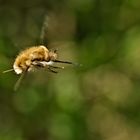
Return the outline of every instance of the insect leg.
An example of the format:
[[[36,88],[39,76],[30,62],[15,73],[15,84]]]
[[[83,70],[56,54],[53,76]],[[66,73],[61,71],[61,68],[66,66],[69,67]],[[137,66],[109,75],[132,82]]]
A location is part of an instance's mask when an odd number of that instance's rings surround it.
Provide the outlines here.
[[[58,73],[59,72],[52,70],[49,66],[48,69],[49,71],[54,73]]]
[[[43,63],[42,65],[42,63],[38,61],[34,61],[33,63],[32,61],[32,65],[38,67],[42,67],[43,69],[44,65]]]
[[[48,67],[59,69],[64,69],[64,67],[53,66],[51,65]]]

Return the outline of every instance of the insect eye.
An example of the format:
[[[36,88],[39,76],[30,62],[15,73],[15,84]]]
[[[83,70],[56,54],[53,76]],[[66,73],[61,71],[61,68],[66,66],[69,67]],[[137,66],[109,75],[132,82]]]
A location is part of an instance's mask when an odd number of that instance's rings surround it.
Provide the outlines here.
[[[54,53],[57,53],[58,49],[56,49],[55,48]]]

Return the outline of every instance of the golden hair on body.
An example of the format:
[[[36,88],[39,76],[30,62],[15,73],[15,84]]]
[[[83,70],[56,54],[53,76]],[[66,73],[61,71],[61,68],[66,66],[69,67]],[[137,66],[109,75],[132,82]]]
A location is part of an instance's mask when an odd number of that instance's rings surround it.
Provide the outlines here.
[[[64,69],[64,67],[62,67],[54,66],[55,63],[61,63],[72,64],[76,65],[74,63],[66,61],[63,61],[57,60],[57,52],[56,50],[52,51],[50,51],[43,45],[38,45],[40,46],[35,46],[28,48],[24,50],[17,56],[13,65],[13,69],[10,69],[3,72],[4,73],[9,72],[14,70],[17,75],[21,74],[21,76],[15,85],[15,88],[14,88],[16,91],[21,81],[26,73],[32,71],[37,68],[46,68],[50,71],[54,73],[56,73],[58,72],[53,69]]]
[[[57,56],[56,52],[52,52],[48,50],[45,46],[41,45],[40,46],[32,47],[31,47],[27,49],[26,49],[19,54],[16,58],[14,63],[13,68],[16,73],[16,74],[20,74],[24,72],[25,71],[31,71],[36,67],[46,67],[53,64],[52,60],[56,60]]]
[[[51,72],[56,73],[57,73],[56,69],[64,69],[64,67],[55,66],[55,63],[65,63],[67,64],[78,65],[71,62],[65,61],[61,61],[57,59],[58,57],[57,51],[56,50],[52,51],[48,50],[46,46],[42,45],[39,45],[35,46],[31,46],[31,47],[24,50],[19,53],[16,58],[13,65],[13,68],[5,71],[2,73],[6,73],[11,71],[15,71],[16,74],[21,75],[15,85],[14,89],[15,89],[16,91],[19,86],[22,79],[23,79],[27,72],[35,71],[33,70],[36,69],[45,68]],[[44,44],[46,34],[47,34],[46,30],[48,27],[48,16],[45,16],[44,24],[43,24],[40,38],[43,42],[40,44]]]

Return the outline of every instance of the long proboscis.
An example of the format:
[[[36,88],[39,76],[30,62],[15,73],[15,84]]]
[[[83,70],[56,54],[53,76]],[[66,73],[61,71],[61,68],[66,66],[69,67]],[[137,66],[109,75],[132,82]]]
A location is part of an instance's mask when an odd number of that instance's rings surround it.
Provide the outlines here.
[[[58,60],[54,60],[54,62],[59,63],[71,64],[71,65],[76,66],[80,66],[82,65],[78,63],[74,63],[70,61],[66,61]]]

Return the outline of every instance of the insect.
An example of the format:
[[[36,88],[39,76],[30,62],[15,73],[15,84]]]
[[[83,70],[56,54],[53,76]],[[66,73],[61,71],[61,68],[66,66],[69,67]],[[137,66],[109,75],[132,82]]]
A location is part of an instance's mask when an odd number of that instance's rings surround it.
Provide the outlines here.
[[[17,90],[18,87],[25,74],[28,72],[34,71],[35,69],[46,68],[51,72],[56,73],[57,73],[57,71],[53,69],[64,69],[64,67],[54,66],[55,63],[63,63],[76,65],[74,63],[67,61],[62,61],[57,59],[58,53],[57,55],[57,50],[51,51],[48,50],[47,47],[46,47],[42,45],[38,45],[40,46],[35,46],[28,48],[24,50],[17,56],[13,65],[13,68],[5,71],[3,73],[9,72],[11,71],[15,71],[16,74],[21,74],[21,76],[15,85],[14,90]]]
[[[74,63],[67,61],[62,61],[57,59],[58,57],[57,50],[51,51],[44,45],[39,45],[37,46],[33,46],[22,51],[19,54],[16,58],[13,65],[13,68],[5,71],[2,73],[6,73],[11,71],[15,71],[16,74],[21,75],[19,79],[17,81],[15,85],[14,90],[17,90],[19,86],[22,79],[23,79],[27,72],[30,72],[36,70],[34,69],[39,69],[44,68],[48,69],[50,72],[57,73],[56,69],[64,69],[64,67],[55,66],[54,64],[57,63],[62,63],[75,65]]]

